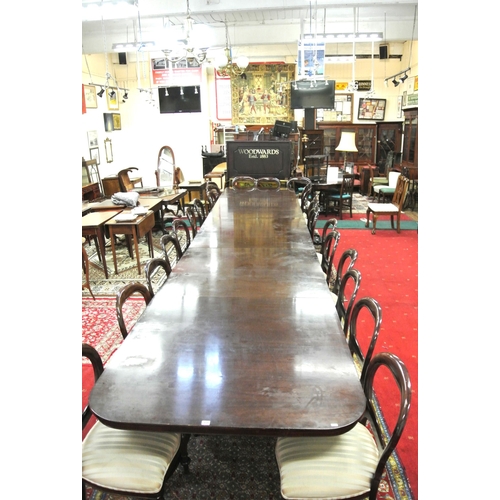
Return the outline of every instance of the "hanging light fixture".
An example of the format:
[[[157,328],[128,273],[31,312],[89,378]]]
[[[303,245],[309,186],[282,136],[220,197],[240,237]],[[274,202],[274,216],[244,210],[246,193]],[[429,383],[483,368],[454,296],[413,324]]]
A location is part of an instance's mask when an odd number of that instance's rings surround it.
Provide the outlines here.
[[[181,38],[175,37],[175,28],[171,27],[166,27],[167,35],[167,39],[164,43],[169,44],[168,48],[162,49],[166,59],[170,62],[175,63],[185,60],[195,61],[200,65],[206,60],[208,47],[204,45],[209,36],[206,26],[201,24],[195,24],[190,14],[189,0],[187,0],[187,16],[184,22]],[[200,41],[202,45],[198,44]]]
[[[101,85],[101,88],[99,92],[97,92],[97,94],[101,99],[102,97],[103,96],[105,91],[103,87]]]
[[[226,46],[224,50],[224,54],[217,58],[215,63],[218,73],[222,76],[230,77],[235,76],[239,76],[243,75],[249,64],[249,59],[245,56],[240,56],[233,61],[232,55],[232,51],[229,45],[228,29],[226,21],[225,23],[226,39]]]

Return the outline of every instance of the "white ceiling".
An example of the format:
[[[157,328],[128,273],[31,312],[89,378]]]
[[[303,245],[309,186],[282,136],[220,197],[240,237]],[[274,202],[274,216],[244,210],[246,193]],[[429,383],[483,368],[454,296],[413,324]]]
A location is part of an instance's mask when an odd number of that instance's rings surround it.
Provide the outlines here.
[[[132,8],[128,14],[125,6],[117,9],[122,19],[101,19],[94,21],[82,21],[82,54],[110,52],[113,43],[155,40],[165,25],[182,25],[186,19],[188,8],[195,23],[210,25],[214,37],[211,48],[224,48],[226,39],[225,22],[228,27],[229,42],[232,47],[262,45],[282,46],[283,53],[289,53],[290,47],[296,45],[302,34],[310,34],[377,31],[383,33],[384,43],[401,42],[413,39],[418,41],[418,23],[417,0],[383,1],[375,2],[371,0],[344,0],[340,3],[323,0],[306,1],[294,0],[254,0],[250,2],[231,0],[138,0],[138,8]],[[102,0],[82,0],[83,4],[90,2],[99,2]]]

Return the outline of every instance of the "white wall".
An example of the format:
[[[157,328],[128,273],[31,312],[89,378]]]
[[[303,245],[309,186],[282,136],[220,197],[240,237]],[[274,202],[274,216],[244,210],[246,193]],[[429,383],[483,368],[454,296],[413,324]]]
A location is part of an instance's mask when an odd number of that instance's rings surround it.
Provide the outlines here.
[[[197,179],[202,177],[201,146],[210,146],[210,121],[221,121],[216,118],[213,68],[208,67],[202,74],[201,96],[202,100],[202,113],[160,114],[158,107],[157,89],[153,89],[154,103],[148,102],[149,94],[138,91],[138,79],[141,88],[150,88],[149,64],[147,60],[136,62],[134,55],[128,56],[128,65],[119,65],[117,54],[95,54],[82,57],[82,83],[104,83],[106,72],[112,74],[119,85],[129,89],[128,99],[124,104],[120,97],[119,111],[123,128],[119,131],[105,132],[103,113],[108,112],[106,98],[98,98],[98,109],[87,109],[81,120],[81,155],[86,159],[90,158],[86,131],[97,130],[100,153],[100,177],[116,174],[122,168],[137,167],[145,185],[155,185],[155,173],[158,150],[165,144],[173,148],[177,165],[181,167],[187,179]],[[413,81],[418,72],[418,43],[414,41],[411,59],[412,72],[405,83],[396,87],[390,82],[385,86],[384,79],[407,68],[410,62],[408,42],[401,47],[402,59],[373,60],[375,97],[387,99],[385,121],[403,120],[397,117],[397,97],[406,90],[409,94],[413,93]],[[338,81],[352,81],[352,65],[348,64],[327,65],[325,75]],[[360,80],[372,80],[372,59],[357,59],[355,67],[355,79]],[[107,164],[104,147],[104,138],[111,138],[114,161]],[[356,118],[359,98],[365,96],[366,92],[354,92],[354,115]],[[264,61],[266,57],[265,49],[261,47]],[[245,48],[239,48],[239,53],[245,53]],[[289,56],[287,62],[293,62],[293,57]],[[299,111],[296,118],[302,118]]]

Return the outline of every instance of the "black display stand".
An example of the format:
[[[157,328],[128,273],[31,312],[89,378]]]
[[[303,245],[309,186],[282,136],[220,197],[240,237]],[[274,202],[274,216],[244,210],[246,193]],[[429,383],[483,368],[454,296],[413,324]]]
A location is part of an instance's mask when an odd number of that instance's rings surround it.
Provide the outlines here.
[[[275,141],[227,141],[227,158],[228,176],[230,179],[241,175],[247,175],[257,178],[269,176],[281,179],[285,179],[289,178],[291,170],[292,142],[287,140],[277,140]]]

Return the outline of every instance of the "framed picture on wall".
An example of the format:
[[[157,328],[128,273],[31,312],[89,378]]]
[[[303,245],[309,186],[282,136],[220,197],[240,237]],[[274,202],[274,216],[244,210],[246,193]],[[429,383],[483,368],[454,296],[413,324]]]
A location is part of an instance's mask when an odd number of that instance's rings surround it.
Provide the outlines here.
[[[112,114],[113,120],[113,129],[116,130],[121,130],[121,117],[119,113],[114,113]]]
[[[358,120],[384,120],[385,114],[386,103],[386,99],[368,99],[360,98],[358,112]]]
[[[397,101],[397,118],[401,118],[402,116],[402,108],[403,96],[398,96]]]
[[[108,110],[118,110],[119,108],[118,91],[113,89],[108,89],[106,93],[108,108]]]
[[[88,151],[90,152],[90,157],[92,160],[96,160],[97,165],[101,164],[100,163],[100,159],[99,148],[92,148]]]
[[[97,131],[93,130],[94,131],[88,131],[87,133],[88,141],[88,145],[89,149],[96,148],[98,145],[98,140]]]
[[[91,85],[83,85],[84,89],[84,95],[86,108],[97,108],[98,106],[97,102],[97,98],[95,86]]]

